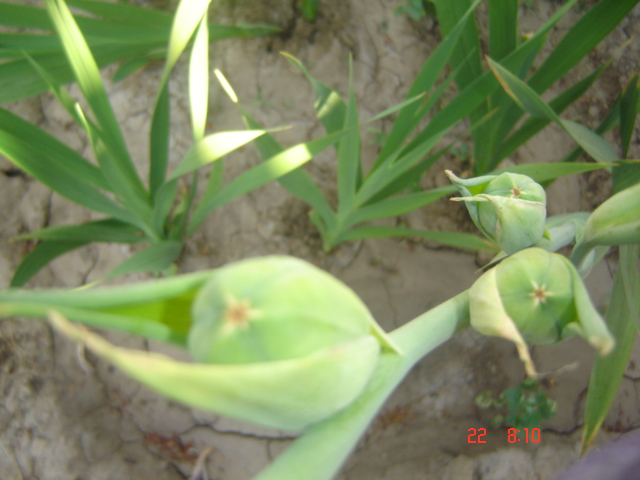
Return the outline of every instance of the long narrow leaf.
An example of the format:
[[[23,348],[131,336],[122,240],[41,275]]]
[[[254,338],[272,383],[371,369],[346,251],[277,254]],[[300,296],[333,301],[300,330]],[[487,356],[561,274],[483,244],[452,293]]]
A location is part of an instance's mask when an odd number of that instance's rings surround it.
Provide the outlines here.
[[[402,227],[376,226],[367,226],[350,230],[343,236],[342,240],[354,240],[372,238],[403,237],[420,237],[435,241],[442,244],[465,249],[487,251],[493,253],[498,253],[499,249],[487,240],[478,236],[459,232],[442,232],[421,230]]]
[[[173,241],[166,241],[150,245],[145,249],[138,252],[107,274],[104,279],[105,280],[128,274],[142,272],[148,272],[159,273],[169,268],[176,260],[182,251],[183,245],[181,242]]]
[[[519,4],[518,0],[489,0],[489,53],[491,57],[499,61],[513,51],[517,47],[518,25],[518,14]]]
[[[87,241],[45,241],[38,244],[22,261],[14,273],[10,283],[10,287],[21,287],[44,267],[57,257],[90,243]]]
[[[31,239],[65,241],[100,242],[135,243],[146,240],[140,231],[121,221],[113,219],[105,219],[85,223],[78,225],[48,227],[39,231],[18,236],[14,240],[22,240]]]
[[[491,169],[495,168],[501,161],[516,150],[527,141],[549,124],[551,120],[547,118],[530,117],[519,128],[500,143],[494,154],[491,162],[487,166]],[[607,64],[601,67],[591,74],[573,85],[564,91],[549,102],[549,105],[553,110],[558,115],[565,111],[570,105],[581,97],[600,77],[612,62],[608,62]],[[509,125],[509,130],[513,129],[513,125]]]
[[[168,165],[170,130],[170,114],[169,85],[166,81],[161,87],[153,112],[149,140],[149,189],[151,198],[155,198],[158,191],[165,182],[166,170]]]
[[[301,62],[291,55],[284,52],[282,53],[291,64],[302,72],[310,83],[314,92],[314,107],[317,113],[317,116],[328,134],[334,133],[340,131],[344,125],[347,106],[336,91],[329,88],[313,77],[311,75]]]
[[[79,181],[82,181],[108,191],[109,187],[99,169],[85,159],[76,152],[54,138],[50,135],[14,114],[0,107],[0,129],[8,141],[22,141],[28,139],[29,150],[36,156],[36,151],[50,162],[52,168],[59,169],[56,175],[69,176]],[[29,167],[18,165],[25,169]],[[0,149],[4,143],[0,143]],[[41,182],[43,179],[38,178]]]
[[[588,153],[597,161],[609,163],[614,162],[618,159],[617,155],[610,145],[600,136],[583,126],[574,122],[562,119],[525,83],[512,74],[507,69],[488,58],[489,65],[507,93],[518,103],[521,108],[532,115],[549,119],[557,123]]]
[[[234,131],[214,133],[205,137],[194,145],[188,152],[169,178],[170,181],[183,175],[214,162],[231,152],[248,143],[260,136],[265,134],[266,130],[249,130],[245,131]]]
[[[339,202],[338,215],[343,215],[351,210],[355,194],[359,181],[362,177],[361,163],[360,159],[361,149],[360,131],[356,128],[358,125],[358,114],[353,86],[353,62],[350,57],[349,66],[349,98],[343,128],[344,130],[348,130],[348,134],[341,138],[338,144],[338,165],[337,170],[338,198]]]
[[[184,348],[186,344],[186,337],[191,325],[191,306],[196,293],[210,277],[211,271],[201,272],[159,279],[148,282],[97,289],[89,289],[36,291],[23,289],[9,289],[0,291],[0,317],[8,317],[22,315],[45,317],[50,309],[56,309],[74,320],[89,326],[119,330],[152,339],[172,343]]]
[[[19,167],[46,185],[53,190],[78,204],[94,210],[133,224],[137,224],[136,219],[128,212],[103,195],[85,179],[78,178],[77,173],[70,173],[62,164],[67,148],[50,141],[40,144],[24,135],[12,135],[5,131],[0,131],[0,151],[10,159]],[[46,145],[54,146],[56,150],[47,150]],[[32,126],[33,130],[37,130],[43,135],[47,135]],[[69,165],[73,165],[70,160]]]
[[[216,196],[209,198],[203,198],[194,212],[188,234],[189,235],[195,230],[210,212],[222,205],[267,183],[283,176],[298,168],[328,147],[336,143],[347,132],[341,131],[312,141],[294,146],[282,152],[238,176],[219,192]]]
[[[310,205],[322,217],[323,227],[318,229],[323,232],[323,228],[333,228],[335,221],[335,214],[325,199],[321,191],[306,172],[301,169],[297,169],[277,179],[279,183],[293,195]],[[237,105],[245,123],[248,128],[254,130],[263,129],[262,125],[255,121],[239,104],[238,98],[230,84],[219,70],[215,70],[215,74],[231,101]],[[284,151],[283,147],[268,133],[257,138],[254,143],[263,159],[268,159],[274,157]],[[331,90],[318,82],[320,86],[316,92],[316,102],[323,102],[323,94]],[[211,189],[209,184],[205,194],[206,198],[212,198],[218,193],[219,187]],[[295,66],[301,68],[305,72],[304,66],[293,57],[283,54]],[[325,129],[329,130],[333,125],[334,120],[327,119]],[[314,79],[308,75],[313,86]],[[344,113],[340,113],[340,118],[344,119]],[[317,113],[320,115],[321,108]]]
[[[410,143],[405,149],[410,149],[428,139],[436,133],[447,130],[468,115],[490,95],[496,90],[499,85],[496,78],[490,72],[486,72],[461,92],[439,112],[435,115],[431,121]],[[514,69],[520,66],[523,60],[529,58],[532,53],[540,50],[546,39],[546,35],[566,12],[570,8],[578,1],[570,0],[565,4],[542,26],[538,29],[534,35],[524,42],[514,51],[502,60],[501,64],[508,69]]]
[[[463,66],[456,78],[456,82],[462,91],[465,88],[483,73],[480,61],[481,49],[480,51],[479,37],[475,21],[464,22],[465,15],[469,15],[469,6],[470,0],[434,0],[436,7],[438,19],[443,32],[443,36],[448,37],[457,25],[463,24],[462,32],[459,39],[456,43],[451,58],[451,63],[454,69],[460,66]],[[469,57],[469,52],[475,52]],[[477,2],[471,7],[475,7]]]
[[[627,157],[629,144],[640,112],[640,74],[635,74],[629,81],[621,95],[619,105],[620,137],[623,154],[623,158]],[[614,194],[640,182],[640,165],[629,163],[621,163],[621,165],[613,169],[613,179],[614,185],[612,194]]]
[[[475,21],[470,21],[465,24],[463,32],[458,43],[455,48],[451,58],[451,65],[457,71],[455,81],[461,91],[483,75],[481,62],[481,45]],[[469,115],[471,125],[475,127],[471,132],[473,140],[475,157],[481,160],[487,157],[493,145],[492,124],[484,124],[476,126],[489,112],[488,96]],[[469,3],[469,0],[436,0],[439,21],[444,35],[448,35],[448,32],[462,16]],[[514,26],[508,26],[507,31],[512,30]]]
[[[203,17],[197,29],[189,63],[189,99],[192,127],[194,142],[200,141],[204,136],[208,107],[209,71],[208,26],[205,16]]]
[[[530,163],[512,166],[505,168],[492,171],[490,175],[497,175],[504,172],[516,173],[526,175],[530,177],[539,183],[546,182],[564,176],[577,174],[613,166],[613,164],[591,163],[576,163],[552,162],[550,163]]]
[[[387,167],[383,167],[369,173],[365,179],[354,200],[355,206],[361,206],[366,204],[377,194],[391,184],[417,164],[437,143],[443,137],[446,132],[441,131],[420,144],[416,145],[413,149],[392,165]]]
[[[629,145],[637,118],[640,111],[640,74],[635,74],[630,78],[621,95],[620,121],[621,127],[620,132],[622,148],[622,157],[626,159]]]
[[[587,396],[584,419],[584,426],[582,440],[582,450],[583,454],[588,450],[608,412],[617,392],[621,380],[628,363],[631,351],[637,332],[634,317],[640,308],[640,297],[637,293],[640,289],[640,277],[636,269],[636,265],[639,250],[638,245],[626,245],[620,247],[620,261],[615,275],[613,288],[606,316],[606,322],[616,341],[616,349],[606,357],[596,357],[592,371]],[[627,295],[627,291],[632,294],[631,299]]]
[[[411,188],[419,183],[426,171],[434,165],[444,153],[448,151],[450,147],[445,147],[427,157],[408,169],[391,181],[362,205],[366,206],[390,197],[400,192]]]
[[[556,46],[540,67],[533,74],[527,83],[536,93],[541,94],[545,91],[571,69],[614,29],[640,0],[602,0],[578,20]],[[503,127],[507,128],[511,125],[516,125],[522,113],[517,106],[513,106],[504,116]],[[507,133],[502,129],[497,134],[503,136]]]
[[[406,97],[408,99],[430,91],[436,81],[440,76],[446,64],[449,60],[469,18],[479,2],[476,0],[466,11],[458,23],[443,41],[431,55],[416,77]],[[401,111],[396,120],[387,140],[374,165],[373,169],[377,168],[391,153],[399,149],[410,134],[417,126],[421,119],[421,115],[417,115],[420,105],[414,104],[406,107]]]
[[[358,223],[368,221],[385,218],[392,218],[413,211],[456,191],[454,186],[448,186],[429,190],[422,192],[414,193],[386,199],[370,205],[362,207],[355,211],[349,218],[348,225],[354,225]]]
[[[324,228],[318,228],[321,233],[325,228],[329,229],[333,229],[336,223],[335,214],[323,196],[322,192],[307,173],[302,169],[297,169],[277,179],[278,182],[290,193],[308,204],[321,216]],[[267,159],[272,157],[284,151],[284,148],[268,133],[257,138],[254,143],[258,149],[262,158]],[[247,114],[243,111],[243,117],[247,127],[253,129],[260,128],[260,125],[256,122]]]
[[[528,84],[536,93],[542,93],[573,67],[586,55],[594,49],[597,44],[616,28],[619,24],[639,2],[639,0],[602,0],[592,7],[578,20],[561,40],[544,62],[531,77]]]
[[[48,89],[47,84],[34,72],[30,63],[22,57],[14,60],[0,63],[0,103],[4,103],[18,100],[43,93]],[[92,47],[92,51],[99,67],[101,68],[111,63],[144,54],[150,47],[146,45],[130,45],[126,49],[119,45],[109,45]],[[67,84],[75,79],[66,57],[63,53],[45,53],[43,54],[33,54],[34,59],[60,84]]]
[[[139,27],[147,27],[151,25],[158,27],[164,27],[168,29],[171,25],[172,19],[171,15],[160,11],[135,6],[122,3],[110,3],[102,1],[82,0],[67,0],[68,4],[114,22],[128,24]]]
[[[63,45],[68,59],[80,87],[95,116],[96,121],[100,128],[100,136],[109,152],[108,161],[113,163],[113,171],[119,173],[119,184],[112,185],[117,192],[123,196],[123,200],[135,211],[142,214],[147,213],[145,207],[148,203],[148,198],[130,158],[120,129],[110,104],[100,76],[99,69],[80,30],[63,0],[47,0],[47,8]]]
[[[190,2],[181,2],[174,18],[168,46],[167,56],[160,83],[152,120],[150,139],[150,156],[149,185],[152,198],[164,182],[168,163],[168,136],[170,111],[169,102],[169,76],[179,57],[182,53],[207,12],[210,0],[194,0]]]

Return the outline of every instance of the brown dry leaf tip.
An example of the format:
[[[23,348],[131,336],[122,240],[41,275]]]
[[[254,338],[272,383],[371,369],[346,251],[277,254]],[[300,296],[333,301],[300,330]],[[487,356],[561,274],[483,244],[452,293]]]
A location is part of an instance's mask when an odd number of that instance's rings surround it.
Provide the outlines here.
[[[260,316],[260,311],[252,308],[249,299],[238,300],[232,294],[225,294],[225,301],[226,307],[223,314],[223,319],[225,327],[231,329],[239,329],[246,330],[249,326],[249,321]]]
[[[514,187],[511,191],[512,197],[517,198],[522,194],[522,192],[518,187]]]

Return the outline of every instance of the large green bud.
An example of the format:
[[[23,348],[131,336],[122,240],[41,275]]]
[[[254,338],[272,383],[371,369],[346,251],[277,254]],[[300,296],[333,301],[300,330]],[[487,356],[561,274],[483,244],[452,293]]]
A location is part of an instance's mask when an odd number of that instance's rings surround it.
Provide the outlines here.
[[[242,261],[217,270],[199,293],[193,305],[193,325],[189,334],[189,350],[196,361],[223,364],[237,364],[296,359],[339,344],[379,333],[377,326],[367,308],[353,291],[330,275],[308,263],[295,258],[273,256]]]
[[[114,347],[98,336],[74,326],[55,314],[51,315],[54,325],[68,335],[81,342],[146,385],[169,397],[195,407],[281,429],[300,429],[335,414],[355,400],[367,385],[377,364],[382,349],[397,350],[374,320],[366,307],[352,290],[332,276],[304,261],[289,257],[273,256],[246,260],[215,270],[198,291],[192,304],[192,315],[187,347],[196,363],[178,362],[166,356]]]
[[[479,177],[465,180],[457,177],[450,171],[445,171],[462,196],[451,200],[464,202],[474,223],[484,235],[495,243],[508,255],[536,244],[545,235],[546,195],[543,187],[525,175],[507,173]]]
[[[515,343],[528,375],[533,376],[537,375],[527,347],[527,343],[537,345],[553,344],[574,334],[582,335],[602,356],[607,354],[614,348],[614,340],[604,321],[593,305],[580,276],[570,261],[561,255],[548,252],[539,248],[529,248],[512,255],[482,275],[470,289],[470,324],[481,333],[506,338]]]

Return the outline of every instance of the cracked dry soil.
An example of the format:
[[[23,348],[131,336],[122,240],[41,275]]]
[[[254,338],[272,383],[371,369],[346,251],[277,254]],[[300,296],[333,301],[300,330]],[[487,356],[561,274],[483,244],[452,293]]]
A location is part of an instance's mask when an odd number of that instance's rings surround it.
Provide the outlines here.
[[[38,321],[17,319],[0,322],[0,479],[5,480],[76,480],[139,479],[170,480],[190,478],[198,453],[211,446],[206,465],[209,478],[220,480],[248,480],[291,442],[292,434],[253,426],[180,406],[155,395],[87,352],[83,352]],[[468,329],[434,352],[416,367],[381,412],[338,477],[342,480],[424,479],[433,480],[547,480],[577,460],[584,400],[593,353],[580,339],[532,351],[539,370],[551,373],[546,394],[558,402],[557,416],[545,423],[539,444],[509,445],[505,430],[488,430],[486,444],[468,444],[468,428],[487,428],[492,416],[475,408],[474,397],[487,388],[495,394],[520,383],[525,375],[513,347],[504,340],[485,338]],[[440,40],[437,24],[430,18],[417,22],[393,15],[395,0],[323,2],[320,17],[313,23],[302,22],[294,0],[261,2],[223,2],[217,13],[230,21],[261,21],[281,26],[285,34],[272,38],[225,41],[212,45],[212,67],[221,68],[255,118],[268,126],[293,125],[277,135],[282,144],[291,145],[323,133],[313,115],[311,87],[277,52],[284,50],[298,57],[320,81],[346,92],[348,53],[354,54],[354,83],[362,120],[401,101],[417,71]],[[303,257],[335,274],[358,292],[386,330],[393,329],[473,284],[479,260],[474,255],[409,240],[379,240],[345,244],[330,254],[322,254],[319,238],[308,219],[308,208],[273,183],[216,211],[188,243],[179,266],[182,273],[200,270],[251,256],[278,253]],[[5,241],[18,234],[51,225],[78,223],[93,218],[91,213],[54,194],[0,159],[0,287],[6,286],[21,257],[32,245]],[[148,150],[145,139],[161,64],[153,64],[122,82],[107,87],[139,171],[144,173]],[[140,247],[94,244],[57,259],[30,282],[29,287],[74,287],[100,278]],[[601,120],[627,78],[639,69],[637,37],[592,90],[568,112],[593,128]],[[601,444],[640,426],[640,347],[637,343],[617,398],[598,440]],[[606,173],[592,173],[559,180],[548,190],[550,214],[592,209],[608,196]],[[88,142],[49,93],[8,107],[84,154],[88,154]],[[184,154],[190,143],[184,63],[180,63],[172,81],[172,164]],[[414,228],[471,229],[461,206],[444,201],[400,219]],[[640,32],[639,8],[569,75],[571,83],[605,62],[622,43]],[[572,145],[566,136],[551,126],[509,160],[518,163],[559,159]],[[210,131],[242,128],[241,120],[216,83],[210,84]],[[587,283],[596,305],[604,306],[616,260],[613,254],[592,273]],[[314,159],[306,168],[331,199],[336,162],[329,151]],[[521,10],[522,28],[533,31],[559,4],[549,0]],[[227,179],[260,161],[253,146],[245,147],[226,161]],[[461,173],[468,168],[468,158],[450,156],[438,164],[424,186],[445,185],[444,167]],[[374,137],[391,126],[387,118],[363,133],[363,158],[370,163],[378,150]],[[107,331],[107,338],[122,346],[167,351],[167,347]],[[558,24],[550,41],[560,37],[580,15],[573,11]],[[463,129],[456,129],[447,140],[467,140]],[[631,157],[638,158],[638,134],[636,130]],[[136,282],[146,277],[137,275],[119,281]]]

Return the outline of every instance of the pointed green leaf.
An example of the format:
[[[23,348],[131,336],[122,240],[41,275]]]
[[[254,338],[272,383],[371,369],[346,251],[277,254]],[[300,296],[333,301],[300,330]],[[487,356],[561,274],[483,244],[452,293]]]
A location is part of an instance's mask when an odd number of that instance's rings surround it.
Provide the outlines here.
[[[74,250],[91,242],[83,241],[45,241],[38,244],[22,261],[14,273],[10,285],[12,287],[21,287],[45,266],[59,256]]]
[[[451,194],[455,192],[455,187],[450,186],[433,189],[421,192],[404,195],[397,197],[385,199],[360,208],[348,217],[350,225],[371,220],[396,217],[415,210],[440,199],[446,195]]]
[[[209,70],[208,26],[206,17],[203,17],[196,31],[189,64],[189,99],[192,127],[194,142],[198,142],[204,137],[208,106]]]
[[[446,64],[450,59],[459,40],[466,26],[472,23],[469,19],[479,2],[475,1],[470,7],[468,3],[463,8],[461,18],[452,28],[444,40],[431,55],[418,74],[405,98],[410,99],[418,95],[428,93],[442,73]],[[429,112],[423,111],[421,115],[416,113],[421,109],[419,104],[409,105],[401,111],[397,118],[386,142],[377,159],[373,169],[377,168],[382,161],[400,148],[411,133],[418,125],[423,115]],[[465,62],[471,50],[467,50],[464,56]]]
[[[277,179],[278,182],[293,195],[310,205],[321,216],[324,223],[329,229],[333,228],[336,222],[334,212],[326,201],[321,191],[308,174],[302,169],[297,169]],[[268,159],[284,151],[284,148],[268,133],[257,138],[254,143],[258,149],[263,159]],[[243,118],[248,128],[253,129],[258,129],[262,127],[250,117],[246,112],[242,111]]]
[[[113,329],[138,335],[151,339],[168,342],[184,348],[186,344],[186,337],[191,325],[191,304],[198,291],[211,276],[210,270],[186,275],[181,275],[139,283],[101,288],[82,288],[71,290],[43,290],[9,289],[0,291],[0,317],[25,316],[46,317],[50,309],[55,309],[72,319],[92,327]]]
[[[530,177],[537,182],[540,183],[555,179],[564,176],[577,174],[613,166],[613,164],[589,163],[575,163],[553,162],[551,163],[534,163],[517,165],[493,171],[489,175],[497,175],[504,172],[516,173],[526,175]]]
[[[147,196],[127,151],[123,137],[104,88],[96,62],[80,30],[63,0],[46,0],[49,14],[59,36],[72,69],[85,98],[93,111],[97,123],[100,127],[100,136],[104,139],[104,143],[109,152],[108,161],[113,163],[113,171],[118,173],[120,186],[117,190],[130,207],[138,209],[147,200]]]
[[[105,280],[128,274],[142,272],[151,272],[156,273],[161,272],[169,268],[176,260],[180,254],[183,248],[183,243],[175,241],[167,241],[154,244],[138,252],[107,274],[104,279]]]
[[[413,188],[419,183],[423,176],[439,159],[443,154],[449,150],[448,146],[427,157],[408,169],[391,181],[362,205],[366,206],[388,198],[409,188]]]
[[[358,126],[358,114],[353,86],[353,61],[350,57],[349,68],[349,100],[345,114],[343,129],[350,130],[345,136],[341,138],[338,144],[338,165],[337,170],[338,182],[338,199],[339,203],[338,214],[342,215],[351,210],[358,182],[362,177],[360,154],[361,143],[359,131],[356,127]]]
[[[250,130],[246,131],[235,131],[214,133],[205,137],[194,145],[188,152],[169,178],[169,180],[176,179],[185,174],[207,165],[219,159],[264,134],[266,130]]]
[[[551,120],[547,118],[529,117],[516,131],[512,133],[498,146],[491,163],[488,167],[493,168],[522,145],[548,125]],[[609,61],[608,63],[591,74],[568,88],[548,103],[553,110],[558,115],[565,111],[570,105],[584,95],[584,94],[611,64]],[[513,124],[508,125],[509,131],[513,128]],[[602,133],[597,128],[595,132]]]
[[[75,202],[86,207],[130,223],[135,223],[136,219],[128,212],[100,193],[90,182],[104,183],[89,164],[83,158],[40,130],[24,121],[20,120],[13,131],[0,130],[0,151],[19,167],[53,190]],[[5,112],[0,109],[0,123]],[[82,172],[89,172],[83,179]],[[71,171],[75,165],[77,170]]]
[[[112,82],[116,83],[123,80],[135,72],[143,68],[153,59],[157,59],[157,56],[147,55],[142,56],[134,58],[130,60],[123,62],[118,68],[114,74],[112,78]]]
[[[15,240],[37,239],[42,240],[69,241],[79,241],[87,243],[99,242],[135,243],[146,240],[140,231],[128,224],[115,219],[105,219],[85,223],[78,225],[60,226],[56,226],[45,228],[36,232],[21,235],[15,238]]]
[[[163,71],[153,113],[150,138],[150,162],[149,179],[150,191],[152,198],[165,181],[166,171],[168,165],[170,108],[169,101],[169,76],[179,58],[207,12],[210,0],[194,0],[190,2],[181,2],[174,17],[168,46],[167,57]]]
[[[602,137],[583,126],[574,122],[562,119],[525,83],[493,60],[488,59],[489,65],[503,87],[520,107],[531,115],[546,118],[557,123],[590,155],[599,162],[611,163],[618,159],[617,155],[613,149]]]
[[[621,95],[620,120],[621,127],[620,132],[622,148],[623,152],[621,157],[626,158],[630,141],[638,115],[640,111],[640,74],[635,74],[630,79]]]
[[[363,388],[368,376],[354,376],[353,372],[373,371],[380,347],[374,336],[366,336],[340,348],[326,348],[305,357],[268,362],[256,362],[244,364],[223,364],[180,362],[161,354],[115,347],[99,336],[71,324],[59,313],[52,311],[48,318],[55,328],[74,340],[83,344],[143,384],[168,397],[194,407],[269,426],[286,429],[300,429],[330,415],[344,405],[342,399],[351,394],[355,395]],[[323,372],[323,375],[310,375],[309,372]],[[340,392],[336,391],[336,384],[340,384]]]
[[[168,29],[171,25],[172,18],[169,14],[156,10],[139,7],[123,3],[110,3],[102,1],[82,0],[67,0],[68,4],[114,22],[128,24],[143,28],[152,25],[158,27],[164,27]]]
[[[585,56],[595,48],[598,43],[611,33],[638,3],[638,0],[602,0],[587,11],[572,27],[556,46],[540,67],[534,72],[528,83],[532,89],[538,93],[542,93],[578,63]]]
[[[194,212],[188,234],[189,235],[195,230],[209,213],[220,206],[269,182],[285,175],[298,168],[328,147],[334,144],[347,132],[342,131],[312,141],[291,147],[247,171],[240,175],[223,188],[217,195],[209,198],[204,197]]]
[[[618,387],[627,366],[632,347],[637,333],[634,317],[640,308],[640,298],[637,294],[640,289],[640,279],[636,267],[639,249],[637,245],[620,246],[620,262],[614,278],[614,284],[606,316],[606,322],[616,341],[616,349],[606,357],[596,357],[592,371],[586,402],[584,418],[584,426],[582,438],[582,454],[588,450],[608,413],[617,393]]]
[[[341,240],[352,240],[374,238],[401,237],[421,237],[458,248],[462,248],[472,250],[486,251],[494,253],[498,253],[499,249],[487,240],[481,237],[465,233],[457,232],[444,232],[420,230],[403,227],[375,226],[366,226],[353,229],[345,233]]]
[[[299,69],[305,76],[310,83],[314,91],[314,107],[316,110],[318,118],[328,134],[334,133],[341,130],[344,126],[347,107],[336,91],[329,88],[310,75],[308,71],[300,61],[288,53],[282,52],[283,56],[295,67]]]
[[[489,55],[498,61],[513,51],[517,47],[518,25],[518,0],[489,0]]]

